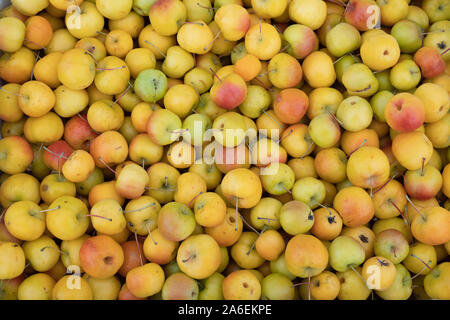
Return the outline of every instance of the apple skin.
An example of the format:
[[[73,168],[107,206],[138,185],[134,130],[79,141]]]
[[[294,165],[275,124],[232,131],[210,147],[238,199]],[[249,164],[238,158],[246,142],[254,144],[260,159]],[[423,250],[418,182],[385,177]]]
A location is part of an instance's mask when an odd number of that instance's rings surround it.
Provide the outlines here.
[[[443,182],[442,176],[439,171],[435,168],[429,165],[428,165],[421,169],[411,171],[407,171],[404,176],[404,181],[405,189],[409,196],[415,199],[420,200],[428,200],[435,197],[441,189]]]
[[[60,140],[53,143],[46,148],[50,151],[45,150],[43,158],[45,164],[50,168],[56,171],[60,171],[64,164],[74,151],[70,145],[64,140]]]
[[[442,57],[439,51],[433,47],[422,47],[415,53],[414,58],[414,62],[420,67],[422,72],[422,76],[427,79],[436,77],[443,73],[446,67],[445,62]]]
[[[32,163],[34,156],[33,150],[31,146],[27,140],[22,137],[18,136],[10,136],[0,140],[0,170],[8,174],[17,174],[25,171],[28,166]]]
[[[294,24],[287,27],[283,32],[284,39],[289,43],[288,53],[298,59],[303,59],[307,56],[313,51],[318,49],[319,43],[318,39],[315,33],[309,27],[299,24]]]
[[[424,124],[425,116],[425,110],[423,102],[417,97],[409,93],[403,92],[394,96],[387,102],[384,113],[386,121],[390,127],[399,132],[407,132],[414,131]]]
[[[122,265],[124,260],[124,255],[122,247],[110,237],[105,235],[101,235],[89,238],[83,243],[79,253],[81,265],[84,271],[90,276],[101,279],[106,279],[116,274]]]
[[[380,25],[380,15],[375,15],[376,11],[374,10],[376,9],[370,10],[372,5],[378,7],[374,0],[350,0],[347,4],[345,11],[345,21],[351,24],[355,27],[360,31],[366,31]],[[375,20],[371,20],[371,18],[375,18]]]
[[[230,73],[226,78],[221,81],[215,83],[212,87],[210,93],[211,93],[212,101],[220,107],[227,110],[231,110],[237,107],[244,102],[247,94],[247,87],[245,82],[242,77],[235,73]]]
[[[369,222],[374,217],[374,209],[372,200],[369,195],[364,189],[357,187],[347,187],[338,192],[334,200],[334,207],[342,217],[344,225],[351,227],[356,227],[361,226]]]
[[[168,88],[168,82],[167,77],[164,73],[159,70],[153,69],[148,69],[139,73],[135,81],[134,85],[136,94],[144,101],[153,103],[163,98]]]
[[[331,267],[335,270],[339,272],[344,272],[352,267],[356,267],[363,263],[365,259],[365,252],[361,245],[354,239],[349,236],[339,236],[332,241],[328,249],[329,253],[329,260]]]
[[[90,126],[86,116],[81,114],[73,117],[66,123],[64,131],[64,140],[74,149],[82,149],[86,151],[89,151],[90,142],[98,135]]]
[[[307,95],[302,91],[298,89],[294,88],[288,88],[290,89],[285,89],[280,92],[275,99],[274,104],[274,111],[278,119],[285,123],[290,124],[294,124],[298,122],[302,119],[306,112],[308,108],[309,104],[309,99]]]
[[[400,231],[393,229],[387,229],[377,234],[374,245],[374,249],[375,255],[380,256],[387,258],[395,264],[399,264],[405,259],[407,258],[409,251],[409,244]]]

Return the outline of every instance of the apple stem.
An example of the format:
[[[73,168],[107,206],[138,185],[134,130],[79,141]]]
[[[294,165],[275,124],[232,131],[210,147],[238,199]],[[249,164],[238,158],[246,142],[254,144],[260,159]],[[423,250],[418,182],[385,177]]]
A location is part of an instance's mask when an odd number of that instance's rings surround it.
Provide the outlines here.
[[[280,53],[285,51],[286,50],[290,47],[290,44],[288,44],[280,50]]]
[[[299,286],[308,284],[308,282],[301,282],[299,283],[294,284],[290,287],[293,288]]]
[[[331,112],[327,109],[326,111],[330,114],[333,119],[341,126],[345,125],[344,124],[342,121],[337,118],[335,114]]]
[[[155,245],[159,244],[154,240],[154,239],[151,233],[150,227],[147,225],[146,226],[148,232],[148,236],[149,234],[150,238],[154,244]]]
[[[250,248],[246,254],[248,257],[253,249],[254,251],[256,244],[256,242],[257,238],[252,244]],[[262,230],[258,235],[258,237],[264,233],[266,231],[266,227],[267,227],[265,224]]]
[[[1,86],[0,85],[0,90],[4,91],[5,93],[10,94],[15,96],[20,97],[27,99],[28,97],[23,95],[11,92],[10,92],[6,90]]]
[[[351,265],[350,268],[358,275],[361,280],[365,283],[366,287],[370,289],[366,281],[362,275],[354,268],[355,267]]]
[[[114,42],[118,42],[118,39],[112,36],[108,33],[103,32],[99,31],[97,31],[97,34],[100,34],[106,37],[110,37]]]
[[[106,168],[107,168],[113,173],[116,175],[117,175],[117,172],[113,169],[100,157],[97,159],[104,164]]]
[[[124,65],[119,67],[113,68],[96,68],[97,71],[111,71],[118,70],[126,68],[126,66]]]
[[[111,222],[112,220],[112,218],[109,218],[93,214],[88,214],[90,215],[86,215],[86,217],[95,217],[107,220]]]
[[[392,177],[379,188],[374,191],[372,195],[373,196],[380,191],[390,182],[396,177],[396,175],[395,173]]]
[[[422,218],[424,220],[426,220],[426,218],[419,210],[414,204],[411,200],[407,194],[405,196],[407,200],[411,205],[417,212]]]
[[[246,225],[248,227],[257,234],[259,235],[263,232],[260,233],[250,224],[246,221],[242,215],[240,215],[241,218]]]
[[[236,218],[235,231],[239,230],[238,229],[238,218],[240,215],[238,211],[238,197],[236,197],[236,204],[235,208],[236,214]]]
[[[203,26],[203,23],[199,22],[197,22],[185,21],[184,24],[193,24]]]
[[[334,3],[344,7],[346,7],[345,3],[344,3],[339,0],[326,0],[332,3]]]
[[[416,278],[422,274],[427,268],[429,266],[424,266],[423,269],[412,277],[411,276],[411,280],[415,279]]]
[[[34,54],[36,55],[35,64],[33,66],[30,78],[30,81],[32,81],[34,77],[34,72],[35,66],[38,60],[40,59],[39,52]]]
[[[62,251],[59,249],[49,246],[46,246],[42,248],[41,247],[40,252],[42,252],[46,249],[52,249],[57,251],[62,255],[67,255],[67,253]]]
[[[450,47],[448,48],[441,53],[441,56],[445,55],[450,49]]]
[[[311,278],[310,271],[308,271],[308,300],[311,300]]]
[[[140,249],[137,233],[135,228],[133,234],[134,232],[135,242],[139,253],[140,263],[142,267],[144,265],[143,260],[141,253],[141,250]]]
[[[24,41],[28,42],[38,47],[39,47],[40,51],[42,49],[47,50],[47,48],[45,47],[43,47],[35,42],[28,39],[24,39]]]
[[[281,186],[287,193],[292,194],[291,190],[287,189],[284,185],[281,185]]]
[[[422,159],[421,174],[421,176],[424,176],[424,168],[426,159],[424,156]]]
[[[387,200],[391,203],[400,214],[407,225],[408,225],[408,221],[401,210],[400,209],[392,199]]]
[[[329,207],[326,206],[316,201],[317,204],[321,207],[325,209],[329,212],[330,215],[333,215]]]
[[[351,152],[349,154],[347,157],[348,158],[350,158],[351,155],[362,147],[367,143],[367,139],[364,139],[362,143],[356,148]]]
[[[261,42],[263,40],[262,35],[262,20],[263,19],[259,18],[259,26],[260,38]]]
[[[358,63],[358,61],[355,57],[351,52],[347,53],[352,57],[355,62]]]
[[[197,1],[197,6],[201,7],[202,8],[206,9],[210,11],[214,11],[214,8],[205,6],[201,4],[198,2]]]
[[[217,79],[221,82],[222,82],[222,78],[221,80],[219,76],[218,78],[218,76],[214,70],[210,67],[209,69]]]
[[[205,51],[207,51],[214,43],[220,35],[221,34],[221,30],[220,29],[211,41],[207,46],[202,49]]]
[[[51,211],[58,210],[62,207],[59,205],[57,207],[49,209],[38,211],[41,213],[49,212]]]
[[[53,155],[59,158],[62,158],[67,160],[69,158],[67,157],[64,156],[64,152],[60,153],[62,154],[57,154],[49,149],[47,147],[43,146],[43,149]]]
[[[144,42],[150,45],[157,51],[165,58],[166,58],[166,56],[163,52],[162,50],[152,43],[150,41],[146,40]]]
[[[433,272],[433,269],[424,261],[416,255],[413,253],[412,252],[411,256],[417,259],[424,264],[426,268],[427,268],[431,271]]]
[[[90,51],[92,50],[89,50],[93,47],[91,47],[90,49],[85,51],[85,54],[88,54],[94,61],[96,65],[98,63],[92,52],[95,50]]]
[[[192,259],[193,256],[191,254],[188,258],[184,259],[182,259],[182,262],[185,263]]]
[[[278,140],[278,143],[280,143],[283,139],[287,137],[293,133],[293,129],[292,129],[287,133],[289,134],[287,134]]]
[[[278,33],[283,34],[279,28],[274,24],[273,23],[273,27],[277,30]]]
[[[123,211],[123,213],[127,214],[126,213],[138,212],[150,207],[155,205],[156,203],[154,202],[152,203],[147,205],[141,208],[132,210]]]
[[[203,191],[201,191],[189,201],[188,206],[189,207],[191,206],[192,202],[202,194],[203,194]]]
[[[441,30],[437,30],[426,32],[421,33],[421,35],[425,35],[437,33],[442,33],[446,31],[443,29],[439,29]]]
[[[333,64],[335,64],[348,55],[346,54],[342,56],[334,61]]]
[[[132,86],[130,82],[128,81],[129,84],[126,90],[121,94],[120,95],[113,103],[112,105],[116,104],[122,98],[128,93]]]
[[[77,116],[85,122],[88,123],[88,120],[85,118],[79,113],[77,113]]]
[[[259,79],[257,78],[259,77],[263,75],[264,74],[259,74],[258,76],[254,78],[257,82],[259,82],[264,89],[269,90],[269,88],[267,88],[263,82]]]
[[[264,110],[263,113],[276,123],[279,127],[281,129],[283,128],[281,124],[275,119],[271,116]]]
[[[257,217],[258,220],[266,220],[268,224],[269,223],[271,222],[269,221],[279,221],[279,219],[264,217]]]
[[[177,191],[173,189],[169,189],[155,188],[146,187],[144,189],[146,190],[150,190],[164,192],[175,192]]]
[[[304,154],[304,155],[301,156],[300,159],[304,159],[305,157],[309,155],[310,151],[310,150],[314,144],[314,143],[312,140],[308,145],[308,147]]]

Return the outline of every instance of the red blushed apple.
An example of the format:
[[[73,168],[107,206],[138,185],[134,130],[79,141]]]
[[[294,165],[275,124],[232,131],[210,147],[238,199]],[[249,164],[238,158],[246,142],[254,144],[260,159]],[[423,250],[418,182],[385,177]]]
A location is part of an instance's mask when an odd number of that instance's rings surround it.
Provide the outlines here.
[[[66,123],[64,133],[64,140],[73,148],[77,150],[82,149],[82,150],[89,151],[90,144],[93,139],[99,135],[90,127],[90,126],[85,115],[78,115],[73,117]]]
[[[70,156],[74,150],[72,148],[65,140],[60,140],[55,142],[48,146],[44,152],[43,159],[45,164],[50,168],[57,171],[61,170],[63,165]]]
[[[385,115],[386,121],[390,127],[399,132],[408,132],[416,130],[424,123],[425,117],[425,109],[422,100],[412,94],[406,92],[402,92],[392,97],[387,103],[385,109]]]
[[[119,270],[119,274],[126,278],[127,273],[134,268],[146,264],[147,260],[144,255],[143,248],[143,244],[139,241],[127,241],[121,245],[124,253],[124,262]]]
[[[433,78],[438,76],[444,72],[446,67],[446,64],[442,57],[440,53],[436,48],[432,47],[422,47],[415,53],[414,57],[414,61],[421,69],[423,78]]]
[[[443,183],[443,179],[441,173],[433,166],[428,165],[421,169],[411,171],[407,171],[404,176],[404,184],[406,192],[414,199],[423,200],[427,200],[432,198],[436,196],[441,189]]]
[[[120,269],[124,261],[124,253],[122,247],[114,240],[110,237],[105,235],[99,235],[87,239],[80,248],[79,255],[81,266],[87,274],[95,278],[104,279],[114,276]]]
[[[276,115],[278,119],[285,123],[290,124],[294,124],[298,122],[302,119],[306,112],[308,108],[309,102],[308,96],[301,90],[294,88],[288,88],[290,89],[285,89],[280,92],[275,99],[273,108]]]
[[[360,31],[366,31],[374,27],[380,23],[380,14],[376,15],[376,9],[371,9],[378,6],[374,0],[350,0],[347,5],[345,11],[345,21],[351,24]]]
[[[245,144],[240,144],[242,145],[232,148],[223,147],[217,144],[215,151],[215,162],[218,169],[221,173],[226,173],[232,170],[239,168],[250,168],[250,152]]]
[[[241,104],[245,99],[247,95],[247,86],[245,82],[242,77],[235,73],[231,73],[223,79],[221,79],[215,83],[212,87],[210,91],[213,102],[223,109],[231,110],[235,108]]]

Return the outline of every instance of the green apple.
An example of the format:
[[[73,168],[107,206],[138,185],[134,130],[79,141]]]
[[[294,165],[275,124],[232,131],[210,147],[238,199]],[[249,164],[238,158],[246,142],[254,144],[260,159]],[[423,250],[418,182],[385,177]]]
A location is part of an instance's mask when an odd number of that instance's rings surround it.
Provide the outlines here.
[[[387,289],[382,291],[376,290],[377,295],[381,297],[382,299],[387,300],[407,300],[411,295],[413,290],[412,287],[412,280],[409,271],[401,264],[395,264],[396,272],[396,276],[393,284]]]
[[[408,20],[401,20],[394,25],[391,30],[391,35],[396,39],[399,44],[402,53],[413,53],[419,49],[422,45],[422,31],[420,26],[416,23],[412,21]]]
[[[359,48],[361,44],[361,36],[359,32],[353,25],[343,22],[333,27],[326,35],[326,42],[327,48],[332,55],[336,57],[340,57]]]
[[[415,88],[419,83],[421,79],[421,74],[419,66],[412,60],[407,59],[400,62],[391,69],[390,74],[390,82],[392,83],[393,87],[399,90],[403,91],[407,91]]]
[[[260,176],[264,190],[271,194],[276,195],[281,195],[287,193],[293,187],[295,180],[295,175],[293,170],[287,164],[281,163],[272,163],[266,167],[268,174],[264,174]]]
[[[153,69],[148,69],[139,73],[138,77],[136,78],[134,86],[136,94],[144,101],[153,103],[163,98],[168,88],[168,83],[167,78],[165,74],[159,70]]]
[[[198,295],[199,300],[223,300],[222,285],[224,277],[225,278],[221,273],[215,272],[215,273],[206,279],[202,280],[201,279],[201,283],[203,288],[199,293],[199,297]]]
[[[339,236],[332,241],[328,249],[329,250],[330,264],[333,269],[339,272],[344,272],[350,269],[358,266],[365,261],[365,252],[361,245],[354,239],[349,236]]]

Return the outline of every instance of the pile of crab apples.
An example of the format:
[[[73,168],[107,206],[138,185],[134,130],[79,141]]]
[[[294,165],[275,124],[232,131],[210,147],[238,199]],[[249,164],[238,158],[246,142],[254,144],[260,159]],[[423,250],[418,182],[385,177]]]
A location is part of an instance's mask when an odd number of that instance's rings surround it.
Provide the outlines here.
[[[446,0],[99,0],[14,0],[0,11],[0,115],[1,123],[0,158],[0,299],[31,300],[140,300],[149,299],[180,300],[281,300],[450,299],[450,96],[450,4]]]

